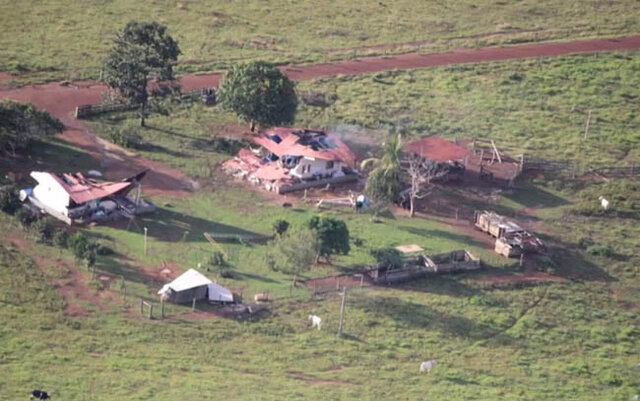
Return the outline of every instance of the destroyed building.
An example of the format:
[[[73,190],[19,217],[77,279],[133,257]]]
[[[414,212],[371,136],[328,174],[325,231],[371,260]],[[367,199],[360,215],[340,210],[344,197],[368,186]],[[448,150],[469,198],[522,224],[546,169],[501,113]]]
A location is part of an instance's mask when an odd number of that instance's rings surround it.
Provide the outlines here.
[[[353,181],[357,180],[357,174],[353,169],[355,162],[355,156],[347,146],[334,134],[319,130],[287,128],[274,128],[255,135],[249,139],[256,147],[241,149],[235,158],[224,163],[223,168],[226,172],[242,179],[246,179],[255,184],[263,186],[267,189],[283,193],[288,191],[333,183]]]
[[[145,175],[146,171],[118,182],[100,181],[94,178],[85,177],[82,173],[69,173],[59,174],[34,171],[30,175],[38,184],[33,188],[28,188],[21,191],[21,199],[29,203],[32,208],[40,212],[46,213],[68,224],[76,222],[106,221],[122,217],[131,217],[135,215],[155,211],[155,206],[151,203],[140,199],[140,182]],[[129,196],[130,191],[137,189],[135,196]]]
[[[471,153],[468,148],[446,140],[437,136],[429,136],[407,143],[404,147],[405,152],[416,155],[424,159],[437,163],[444,169],[446,169],[447,174],[440,178],[441,181],[462,181],[466,170],[467,160]]]

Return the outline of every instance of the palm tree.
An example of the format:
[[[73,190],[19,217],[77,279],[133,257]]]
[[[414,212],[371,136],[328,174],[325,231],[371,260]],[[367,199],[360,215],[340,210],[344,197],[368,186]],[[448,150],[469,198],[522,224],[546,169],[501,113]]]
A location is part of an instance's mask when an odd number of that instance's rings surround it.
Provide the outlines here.
[[[400,168],[401,156],[403,145],[401,135],[391,136],[388,141],[383,142],[381,149],[381,156],[368,158],[361,162],[361,168],[366,171],[370,168],[383,168],[387,173],[393,170]]]

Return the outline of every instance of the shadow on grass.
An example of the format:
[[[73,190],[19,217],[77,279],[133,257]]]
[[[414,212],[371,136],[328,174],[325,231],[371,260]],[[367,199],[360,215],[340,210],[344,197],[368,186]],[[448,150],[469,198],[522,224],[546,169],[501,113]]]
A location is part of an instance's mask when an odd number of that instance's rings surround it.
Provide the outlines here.
[[[186,135],[175,131],[164,128],[162,128],[146,124],[145,129],[164,133],[170,136],[174,136],[189,139],[198,140],[203,139],[198,137]]]
[[[170,156],[175,157],[189,157],[189,155],[179,151],[172,150],[160,145],[156,144],[149,143],[145,143],[136,147],[137,151],[138,150],[155,153],[163,153]]]
[[[412,234],[429,238],[444,238],[452,241],[461,242],[467,245],[471,245],[481,247],[485,247],[485,244],[469,236],[465,235],[437,229],[429,229],[403,226],[398,227],[403,230]]]
[[[520,204],[528,208],[551,208],[566,205],[567,201],[537,186],[527,183],[523,187],[516,190],[507,192],[503,194],[504,197],[512,201]]]
[[[365,312],[375,314],[381,314],[401,325],[413,328],[438,330],[443,334],[456,336],[462,338],[473,340],[480,340],[485,339],[501,329],[485,322],[477,322],[466,317],[453,315],[439,310],[434,310],[427,306],[404,300],[393,297],[377,297],[360,300],[355,306],[362,308]]]
[[[596,264],[587,259],[585,254],[581,251],[578,245],[564,242],[558,238],[551,237],[546,241],[547,247],[545,253],[549,259],[553,262],[554,274],[572,280],[599,281],[606,282],[610,282],[618,280]]]
[[[200,242],[205,240],[204,233],[220,234],[228,237],[229,241],[237,241],[239,237],[259,238],[266,237],[262,234],[196,217],[183,214],[166,208],[158,207],[155,213],[146,215],[138,216],[135,220],[135,225],[130,226],[130,229],[141,229],[145,226],[148,230],[148,235],[158,240],[169,242]],[[125,229],[129,225],[129,221],[125,219],[114,223],[114,227]],[[215,241],[222,241],[219,238]]]
[[[391,288],[395,288],[405,290],[443,295],[455,297],[471,297],[480,293],[481,291],[475,288],[466,285],[456,280],[451,276],[446,276],[431,274],[428,277],[402,284],[391,286]]]

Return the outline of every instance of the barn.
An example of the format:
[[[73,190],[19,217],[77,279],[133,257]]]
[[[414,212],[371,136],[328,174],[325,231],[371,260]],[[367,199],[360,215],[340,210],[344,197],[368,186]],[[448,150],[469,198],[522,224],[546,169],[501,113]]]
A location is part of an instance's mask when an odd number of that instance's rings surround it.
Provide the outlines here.
[[[233,295],[230,290],[213,282],[209,279],[194,269],[190,269],[169,283],[164,285],[158,293],[164,299],[174,303],[187,303],[191,302],[195,299],[197,301],[205,299],[211,302],[233,302]]]

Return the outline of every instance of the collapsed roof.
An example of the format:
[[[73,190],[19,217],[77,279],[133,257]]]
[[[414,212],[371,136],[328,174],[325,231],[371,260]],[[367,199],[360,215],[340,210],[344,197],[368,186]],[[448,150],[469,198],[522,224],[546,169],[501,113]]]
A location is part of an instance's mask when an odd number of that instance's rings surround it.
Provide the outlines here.
[[[252,141],[278,156],[301,156],[330,161],[341,161],[349,165],[355,164],[355,156],[351,150],[335,134],[319,130],[314,130],[291,128],[280,128],[273,128],[252,137]]]
[[[459,161],[465,158],[471,153],[468,148],[458,145],[437,136],[430,136],[405,144],[405,150],[416,154],[423,158],[438,162]]]
[[[30,173],[30,176],[40,183],[49,179],[54,180],[69,196],[76,204],[82,204],[94,200],[121,193],[127,193],[134,185],[134,181],[139,180],[143,177],[146,172],[141,173],[135,176],[127,178],[121,182],[116,182],[98,181],[94,179],[85,177],[82,173],[68,173],[58,174],[34,171]]]

